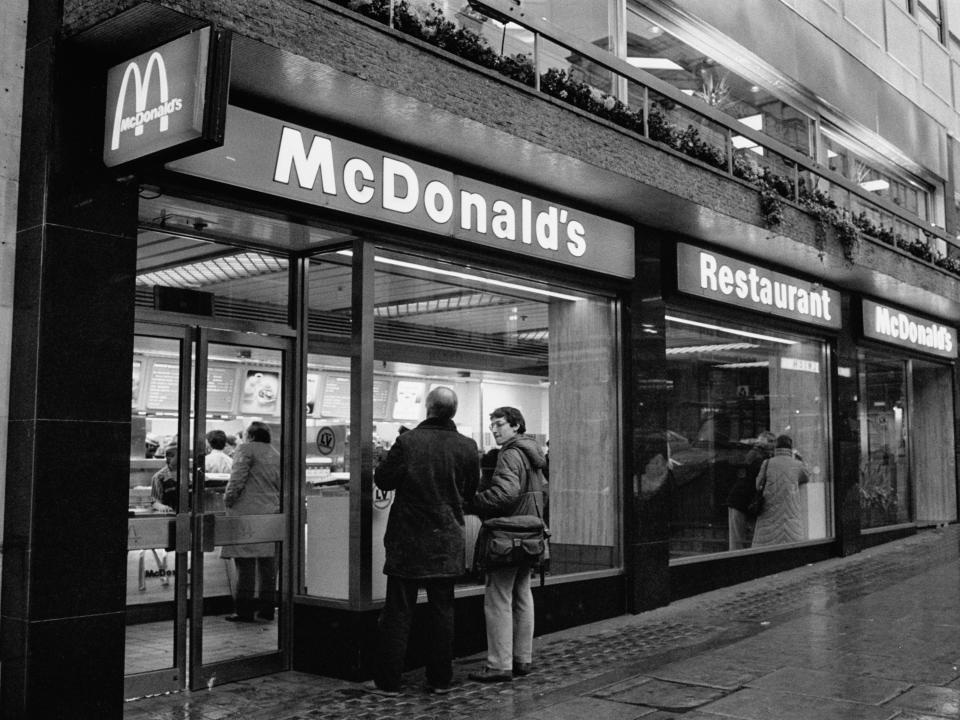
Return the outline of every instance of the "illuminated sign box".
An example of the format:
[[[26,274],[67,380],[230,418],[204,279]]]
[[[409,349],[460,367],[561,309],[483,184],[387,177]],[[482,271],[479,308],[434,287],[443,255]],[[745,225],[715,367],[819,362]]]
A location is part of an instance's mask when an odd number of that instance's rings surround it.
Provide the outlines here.
[[[756,265],[682,243],[677,244],[678,289],[686,293],[752,310],[824,327],[839,329],[842,325],[840,295],[838,291]]]
[[[958,358],[956,331],[955,328],[863,298],[862,303],[863,335],[868,338],[910,349],[950,359]]]
[[[103,159],[108,167],[124,166],[135,161],[154,161],[187,155],[222,144],[229,68],[229,35],[216,33],[206,27],[141,54],[109,69],[107,77]]]
[[[520,254],[625,278],[634,276],[634,232],[631,226],[541,198],[494,185],[278,119],[230,105],[224,147],[167,163],[171,170],[332,210],[434,233],[462,241],[483,245],[486,249]]]

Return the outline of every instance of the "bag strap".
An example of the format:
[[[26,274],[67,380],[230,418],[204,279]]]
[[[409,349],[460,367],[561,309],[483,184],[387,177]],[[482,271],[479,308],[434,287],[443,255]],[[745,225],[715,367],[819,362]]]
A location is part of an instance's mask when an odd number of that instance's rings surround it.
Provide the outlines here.
[[[537,471],[532,466],[526,454],[519,448],[513,448],[518,451],[526,471],[526,474],[524,486],[521,490],[520,497],[530,493],[530,487],[531,483],[530,478],[531,473]],[[542,521],[543,519],[539,504],[534,497],[534,506],[537,515]],[[540,492],[542,493],[542,488]]]
[[[521,459],[526,471],[525,488],[521,488],[521,497],[526,494],[530,494],[530,476],[531,472],[538,472],[532,466],[525,452],[519,448],[514,448],[519,452]],[[545,562],[541,561],[539,565],[540,587],[545,586]],[[542,521],[544,520],[540,509],[540,505],[534,497],[533,502],[538,518]],[[542,482],[540,493],[542,494]],[[548,542],[545,538],[544,542]]]

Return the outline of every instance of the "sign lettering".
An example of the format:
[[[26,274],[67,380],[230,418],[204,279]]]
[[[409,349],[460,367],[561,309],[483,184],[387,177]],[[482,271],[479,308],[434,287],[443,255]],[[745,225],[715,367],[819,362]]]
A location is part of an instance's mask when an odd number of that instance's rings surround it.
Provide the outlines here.
[[[834,290],[755,265],[697,248],[680,242],[677,247],[678,269],[678,289],[684,292],[762,312],[822,326],[836,328],[841,326],[839,293]]]
[[[524,254],[622,277],[634,276],[633,227],[459,175],[409,159],[230,106],[224,148],[168,163],[169,169],[315,205]]]
[[[951,359],[958,356],[957,346],[954,328],[865,299],[862,299],[863,335],[874,339]]]

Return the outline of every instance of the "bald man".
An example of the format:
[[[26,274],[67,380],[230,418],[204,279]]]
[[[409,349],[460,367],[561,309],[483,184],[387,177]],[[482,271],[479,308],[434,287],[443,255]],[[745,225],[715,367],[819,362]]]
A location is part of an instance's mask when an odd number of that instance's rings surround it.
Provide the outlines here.
[[[440,386],[431,390],[426,399],[427,418],[416,427],[400,435],[375,473],[375,484],[382,490],[395,492],[384,538],[387,585],[386,601],[380,619],[379,651],[377,656],[374,681],[367,687],[381,694],[398,694],[412,619],[420,587],[426,588],[433,626],[430,630],[430,654],[426,668],[427,690],[441,694],[449,690],[452,678],[454,623],[454,586],[457,578],[465,575],[463,497],[465,488],[476,486],[480,473],[478,448],[475,441],[459,433],[453,420],[459,402],[452,388]]]

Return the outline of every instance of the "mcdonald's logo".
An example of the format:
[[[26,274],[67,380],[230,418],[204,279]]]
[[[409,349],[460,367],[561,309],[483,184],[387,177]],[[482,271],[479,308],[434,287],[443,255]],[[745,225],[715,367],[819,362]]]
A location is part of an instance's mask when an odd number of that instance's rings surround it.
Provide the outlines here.
[[[145,124],[159,120],[159,133],[169,130],[169,115],[183,110],[183,98],[169,98],[169,86],[165,63],[162,55],[158,51],[150,53],[143,75],[137,61],[131,61],[124,70],[117,100],[110,149],[115,150],[119,149],[121,133],[133,129],[136,136],[143,135]],[[147,109],[148,96],[154,72],[159,86],[159,104]],[[131,77],[134,80],[135,114],[123,116]]]
[[[212,30],[208,27],[190,33],[109,68],[107,78],[106,116],[104,126],[104,163],[110,167],[145,158],[171,157],[196,151],[204,143],[210,148],[207,103],[212,96],[210,92]]]

